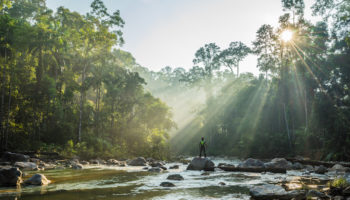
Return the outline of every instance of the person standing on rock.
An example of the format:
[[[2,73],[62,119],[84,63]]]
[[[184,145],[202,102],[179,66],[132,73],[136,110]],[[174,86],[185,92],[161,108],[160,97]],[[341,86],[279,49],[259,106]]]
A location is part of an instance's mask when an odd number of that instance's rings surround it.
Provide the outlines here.
[[[204,137],[202,137],[200,143],[199,142],[200,153],[199,157],[201,158],[202,154],[203,151],[204,154],[205,159],[206,157],[206,143],[204,139]]]

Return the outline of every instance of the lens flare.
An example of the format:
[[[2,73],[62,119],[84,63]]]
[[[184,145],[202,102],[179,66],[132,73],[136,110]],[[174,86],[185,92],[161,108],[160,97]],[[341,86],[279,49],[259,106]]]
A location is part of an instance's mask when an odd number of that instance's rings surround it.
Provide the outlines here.
[[[285,42],[287,42],[291,40],[293,36],[293,35],[292,31],[288,30],[284,30],[281,34],[281,39]]]

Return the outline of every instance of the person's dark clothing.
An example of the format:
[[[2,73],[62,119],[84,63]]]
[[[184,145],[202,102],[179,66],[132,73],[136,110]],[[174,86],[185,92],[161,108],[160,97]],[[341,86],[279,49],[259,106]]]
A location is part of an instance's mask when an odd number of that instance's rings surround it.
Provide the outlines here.
[[[202,140],[200,143],[200,153],[199,157],[203,156],[202,155],[202,151],[204,153],[204,157],[206,157],[206,150],[205,145],[205,141]]]

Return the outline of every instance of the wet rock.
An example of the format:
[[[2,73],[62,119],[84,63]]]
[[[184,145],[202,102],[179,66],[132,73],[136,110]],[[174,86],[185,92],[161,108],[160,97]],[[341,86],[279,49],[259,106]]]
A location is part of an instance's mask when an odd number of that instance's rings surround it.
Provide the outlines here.
[[[164,170],[166,170],[168,169],[164,166],[159,167]]]
[[[330,170],[329,168],[329,171],[344,172],[349,172],[350,170],[348,167],[345,167],[339,164],[335,164]]]
[[[315,173],[320,174],[324,174],[329,170],[324,166],[322,165],[315,168]]]
[[[11,168],[7,169],[1,169],[0,172],[0,186],[3,187],[7,187],[20,185],[22,182],[22,172],[17,168]]]
[[[224,186],[227,184],[223,182],[219,182],[219,185]]]
[[[147,170],[150,172],[161,172],[164,170],[158,167],[153,167]]]
[[[237,167],[242,168],[264,168],[265,166],[263,162],[257,159],[249,158],[248,159],[238,165]]]
[[[307,171],[312,172],[315,170],[313,166],[311,165],[306,165],[305,168]]]
[[[205,176],[207,176],[211,174],[208,172],[204,172],[200,175]]]
[[[66,168],[62,166],[57,166],[56,165],[55,170],[64,170]]]
[[[250,190],[250,194],[254,200],[265,200],[278,199],[282,200],[299,199],[304,199],[305,197],[305,191],[301,190],[287,191],[282,187],[277,185],[268,184],[264,184],[266,185],[256,186],[251,188]]]
[[[342,194],[345,196],[350,196],[350,186],[346,188],[342,191]]]
[[[287,169],[292,169],[293,166],[291,162],[288,161],[284,158],[275,158],[270,161],[271,162],[265,163],[265,166],[268,168],[281,168],[285,169],[289,170]]]
[[[109,159],[108,161],[107,159],[107,164],[110,165],[119,165],[119,161],[115,159]]]
[[[96,164],[99,165],[100,163],[100,161],[96,159],[97,160],[92,160],[88,161],[92,164]]]
[[[145,170],[148,170],[150,168],[148,167],[145,167],[141,169]]]
[[[296,170],[300,170],[304,168],[304,167],[301,163],[297,162],[295,163],[293,163],[292,168],[292,169]]]
[[[170,175],[166,178],[169,180],[180,180],[178,181],[183,180],[185,179],[179,174],[174,174]]]
[[[214,171],[215,164],[210,160],[207,158],[201,158],[197,157],[193,159],[189,165],[188,164],[187,170],[201,170],[210,171]]]
[[[169,169],[179,169],[179,165],[172,165],[174,166],[170,166]]]
[[[13,162],[11,163],[18,162],[28,162],[30,158],[29,156],[22,154],[16,153],[6,152],[2,155],[1,159],[4,161]]]
[[[16,167],[20,168],[22,170],[38,170],[38,168],[37,164],[36,164],[32,162],[17,162],[13,165]]]
[[[46,185],[50,183],[51,181],[46,178],[43,174],[36,174],[34,175],[29,179],[24,182],[24,184],[29,185]]]
[[[87,161],[81,161],[80,163],[83,165],[88,165],[91,164]]]
[[[331,199],[335,200],[344,200],[346,199],[342,196],[336,196]]]
[[[83,169],[83,166],[80,164],[74,164],[73,166],[72,164],[72,169],[77,169],[78,170]]]
[[[163,167],[164,166],[163,163],[159,162],[154,162],[150,163],[150,166],[153,167]]]
[[[143,157],[138,157],[138,158],[131,160],[128,164],[128,165],[133,166],[146,166],[147,162]]]
[[[306,196],[309,198],[316,197],[314,198],[324,199],[328,199],[327,195],[324,194],[324,193],[314,190],[309,190]]]
[[[173,183],[169,182],[162,182],[160,185],[160,186],[165,187],[175,187],[175,185]]]

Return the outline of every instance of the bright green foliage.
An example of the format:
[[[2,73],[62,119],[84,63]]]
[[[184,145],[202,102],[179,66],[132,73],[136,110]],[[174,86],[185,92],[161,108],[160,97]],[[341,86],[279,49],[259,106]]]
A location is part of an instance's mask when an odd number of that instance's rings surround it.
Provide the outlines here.
[[[350,186],[350,185],[349,181],[348,183],[346,179],[342,177],[343,178],[339,178],[335,179],[328,184],[332,187],[335,187],[344,189],[349,186]]]
[[[60,6],[55,13],[47,8],[44,0],[26,1],[19,0],[13,2],[12,7],[3,8],[4,14],[0,16],[0,60],[1,64],[0,77],[0,104],[0,120],[1,150],[22,151],[28,150],[41,151],[58,151],[69,157],[76,155],[87,158],[92,157],[136,156],[136,155],[164,157],[168,155],[167,148],[167,132],[174,126],[169,109],[166,105],[143,89],[145,82],[137,72],[131,72],[126,66],[135,59],[129,54],[120,50],[112,50],[117,45],[124,43],[119,28],[123,27],[124,22],[117,11],[110,15],[102,1],[95,0],[92,4],[92,13],[81,15]]]

